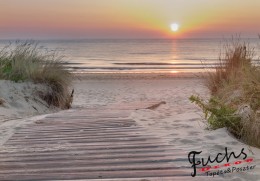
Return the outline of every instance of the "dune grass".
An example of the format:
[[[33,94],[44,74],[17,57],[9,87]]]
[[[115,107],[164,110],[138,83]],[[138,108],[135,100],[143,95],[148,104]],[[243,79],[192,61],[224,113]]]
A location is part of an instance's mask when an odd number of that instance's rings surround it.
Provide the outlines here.
[[[48,87],[47,91],[39,93],[42,98],[50,105],[53,105],[63,109],[70,107],[70,92],[69,87],[71,83],[72,79],[72,75],[63,65],[62,58],[55,53],[42,48],[37,44],[33,42],[25,41],[27,42],[16,42],[15,44],[11,44],[7,46],[0,51],[0,78],[17,82],[26,81],[31,81],[35,83],[39,83],[44,84]]]
[[[218,65],[213,72],[209,72],[205,77],[205,83],[211,93],[211,99],[207,102],[197,96],[191,96],[190,100],[202,108],[205,114],[209,128],[214,129],[225,127],[238,138],[250,145],[260,147],[260,73],[259,65],[255,65],[252,61],[255,53],[254,48],[251,48],[250,45],[239,40],[234,40],[225,46],[223,55],[219,59]]]
[[[224,47],[224,54],[220,56],[219,61],[216,67],[214,72],[208,72],[208,74],[206,77],[206,84],[209,89],[213,95],[217,94],[218,90],[221,90],[223,86],[226,86],[223,84],[229,83],[233,81],[236,81],[237,77],[245,75],[246,71],[250,71],[253,67],[251,61],[253,59],[254,55],[254,48],[251,48],[248,43],[242,42],[239,39],[235,40],[233,39],[231,43],[227,43]]]

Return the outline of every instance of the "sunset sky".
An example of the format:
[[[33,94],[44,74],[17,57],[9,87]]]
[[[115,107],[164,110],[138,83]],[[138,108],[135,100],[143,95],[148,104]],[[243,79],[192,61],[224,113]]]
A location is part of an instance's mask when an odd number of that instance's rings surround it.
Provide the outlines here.
[[[117,38],[210,38],[228,36],[236,34],[240,34],[246,37],[256,37],[260,30],[260,0],[0,0],[0,39],[19,38]],[[177,32],[171,31],[171,23],[176,23],[180,26]]]

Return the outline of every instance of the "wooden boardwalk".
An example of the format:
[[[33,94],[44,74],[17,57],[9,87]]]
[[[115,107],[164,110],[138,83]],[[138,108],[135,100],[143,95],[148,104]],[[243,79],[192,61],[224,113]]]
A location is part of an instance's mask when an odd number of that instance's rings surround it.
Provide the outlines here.
[[[187,160],[186,156],[183,152],[169,145],[161,138],[156,137],[140,126],[136,124],[134,120],[128,119],[132,109],[148,107],[152,103],[144,103],[142,104],[133,104],[92,109],[71,110],[62,112],[48,116],[43,119],[19,126],[14,133],[2,147],[0,151],[0,180],[93,180],[137,180],[141,181],[156,180],[190,180],[191,168],[183,168],[178,166],[178,162]]]

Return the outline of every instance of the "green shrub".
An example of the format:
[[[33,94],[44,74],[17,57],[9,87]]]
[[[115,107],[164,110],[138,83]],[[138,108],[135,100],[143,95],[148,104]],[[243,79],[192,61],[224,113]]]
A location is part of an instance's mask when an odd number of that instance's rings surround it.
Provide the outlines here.
[[[209,102],[205,103],[199,96],[194,96],[194,95],[189,98],[191,102],[195,103],[196,104],[202,109],[206,119],[208,123],[208,127],[211,129],[216,129],[226,127],[233,133],[237,136],[240,137],[241,123],[241,118],[235,114],[236,110],[222,103],[221,102],[221,101],[216,98],[210,98]]]
[[[61,57],[54,52],[49,51],[45,49],[40,48],[37,43],[25,41],[27,42],[17,42],[6,47],[0,52],[0,78],[10,80],[17,82],[22,81],[32,81],[36,83],[40,83],[45,84],[49,88],[47,92],[42,92],[41,97],[51,105],[59,107],[63,109],[69,107],[70,98],[70,94],[69,87],[71,83],[72,79],[72,74],[65,68]]]

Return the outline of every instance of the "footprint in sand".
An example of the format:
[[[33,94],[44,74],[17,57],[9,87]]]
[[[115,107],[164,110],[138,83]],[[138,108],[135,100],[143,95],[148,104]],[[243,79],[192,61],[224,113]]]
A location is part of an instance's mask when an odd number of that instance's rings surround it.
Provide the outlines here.
[[[231,145],[238,145],[238,142],[232,141],[231,142],[227,142],[226,144]]]
[[[199,135],[199,132],[192,131],[188,133],[190,134],[188,135],[192,135],[195,136]]]
[[[172,133],[172,134],[169,135],[171,136],[178,136],[180,135],[176,133]]]
[[[216,147],[214,149],[224,150],[226,146],[224,145],[219,145],[217,144],[213,147]]]
[[[190,119],[188,120],[192,122],[197,121],[201,121],[198,119]]]
[[[194,141],[198,142],[202,141],[202,140],[198,138],[194,140],[182,139],[179,141],[185,144],[189,144],[194,143]]]
[[[171,142],[170,140],[170,143],[175,143],[181,139],[179,138],[173,138]]]
[[[181,125],[182,128],[187,128],[185,129],[189,128],[193,128],[193,126],[187,125]]]
[[[210,140],[215,140],[217,138],[214,136],[206,136],[204,137]]]
[[[182,120],[174,120],[175,124],[176,123],[182,122]]]

